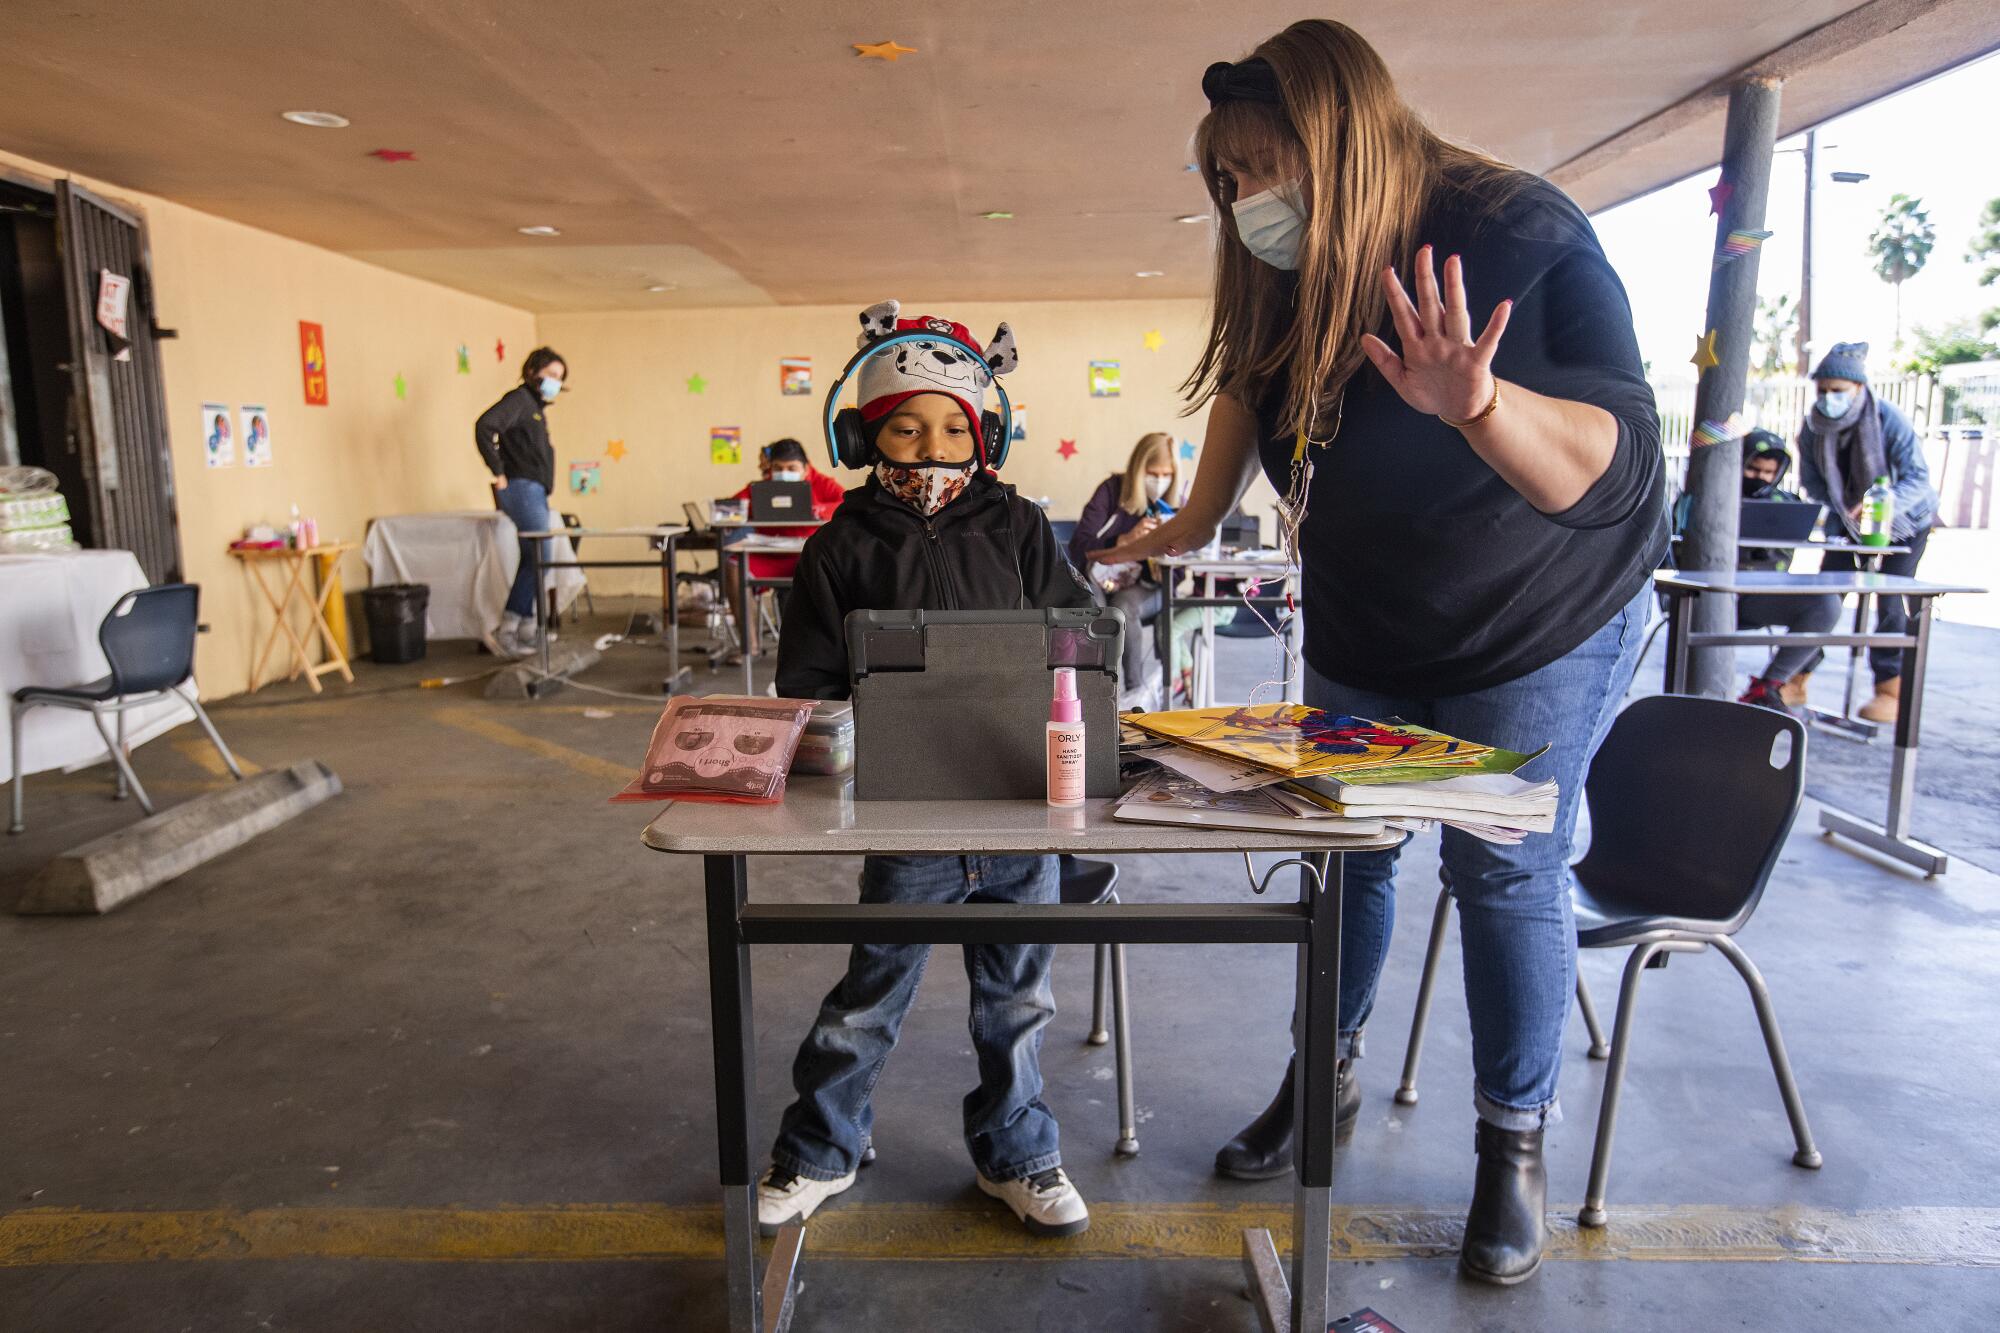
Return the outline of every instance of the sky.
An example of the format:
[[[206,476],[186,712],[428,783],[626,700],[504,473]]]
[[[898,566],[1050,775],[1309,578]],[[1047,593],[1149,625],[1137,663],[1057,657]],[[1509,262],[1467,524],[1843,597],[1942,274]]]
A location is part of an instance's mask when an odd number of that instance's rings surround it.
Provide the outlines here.
[[[1871,367],[1887,368],[1895,327],[1895,292],[1876,275],[1865,245],[1893,193],[1920,196],[1937,229],[1936,246],[1925,269],[1903,285],[1903,332],[1906,344],[1918,326],[1936,327],[2000,304],[2000,287],[1979,288],[1976,266],[1965,261],[1966,247],[1985,201],[2000,195],[2000,151],[1994,133],[2000,102],[2000,54],[1975,61],[1818,126],[1812,329],[1815,354],[1837,341],[1869,341]],[[1658,379],[1693,379],[1688,360],[1703,326],[1714,229],[1706,191],[1718,178],[1714,168],[1594,216],[1594,226],[1632,301],[1641,351]],[[1763,299],[1799,295],[1804,178],[1802,154],[1803,133],[1778,143],[1765,226],[1774,232],[1761,251],[1758,289]],[[1867,171],[1870,179],[1854,185],[1831,181],[1832,171]]]

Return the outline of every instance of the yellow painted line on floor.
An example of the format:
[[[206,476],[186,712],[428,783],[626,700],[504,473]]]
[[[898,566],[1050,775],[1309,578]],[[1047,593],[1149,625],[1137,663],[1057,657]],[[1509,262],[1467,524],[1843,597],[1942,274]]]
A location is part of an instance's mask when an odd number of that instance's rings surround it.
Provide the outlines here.
[[[0,1267],[232,1260],[364,1259],[415,1262],[569,1262],[715,1259],[723,1252],[719,1211],[711,1207],[609,1204],[478,1209],[305,1207],[243,1211],[85,1211],[34,1208],[0,1215]],[[1553,1214],[1552,1259],[1699,1262],[1786,1261],[1977,1267],[2000,1267],[2000,1209],[1919,1207],[1848,1212],[1808,1208],[1759,1209],[1698,1206],[1618,1207],[1604,1231],[1581,1230],[1567,1207]],[[817,1258],[849,1260],[1237,1260],[1244,1228],[1267,1227],[1285,1247],[1290,1207],[1269,1205],[1099,1203],[1085,1235],[1061,1241],[1033,1239],[995,1205],[854,1204],[830,1208],[808,1226],[808,1252]],[[1355,1206],[1334,1209],[1331,1252],[1336,1261],[1449,1257],[1458,1247],[1463,1212]]]
[[[181,738],[172,742],[174,749],[202,769],[218,778],[226,778],[230,776],[227,768],[212,744],[204,738]],[[235,757],[244,776],[248,777],[264,771],[262,767],[238,752]]]
[[[437,710],[434,716],[437,721],[493,742],[563,764],[590,777],[625,783],[637,774],[634,767],[616,763],[526,733],[471,708],[450,707]]]

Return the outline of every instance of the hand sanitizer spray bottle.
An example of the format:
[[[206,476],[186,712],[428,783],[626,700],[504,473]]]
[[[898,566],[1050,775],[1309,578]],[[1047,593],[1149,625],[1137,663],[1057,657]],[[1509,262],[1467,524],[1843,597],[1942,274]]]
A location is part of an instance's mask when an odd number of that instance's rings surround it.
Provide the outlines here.
[[[1083,804],[1086,790],[1085,736],[1080,699],[1077,694],[1074,667],[1054,668],[1054,690],[1047,728],[1047,798],[1049,806],[1075,807]]]

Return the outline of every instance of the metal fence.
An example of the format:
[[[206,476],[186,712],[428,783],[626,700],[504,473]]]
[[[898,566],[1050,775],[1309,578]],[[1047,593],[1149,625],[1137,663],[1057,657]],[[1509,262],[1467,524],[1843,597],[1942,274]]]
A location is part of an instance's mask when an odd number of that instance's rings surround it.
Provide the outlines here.
[[[2000,447],[2000,361],[1946,367],[1939,377],[1911,374],[1870,381],[1876,395],[1901,409],[1925,443],[1926,454],[1941,501],[1941,520],[1950,526],[1983,528],[1991,525],[2000,488],[1995,453]],[[1792,444],[1814,393],[1813,381],[1802,378],[1753,379],[1748,385],[1742,415],[1745,429],[1764,428]],[[1669,500],[1676,499],[1684,488],[1693,419],[1695,384],[1678,381],[1653,385],[1662,425],[1662,444],[1668,461]]]

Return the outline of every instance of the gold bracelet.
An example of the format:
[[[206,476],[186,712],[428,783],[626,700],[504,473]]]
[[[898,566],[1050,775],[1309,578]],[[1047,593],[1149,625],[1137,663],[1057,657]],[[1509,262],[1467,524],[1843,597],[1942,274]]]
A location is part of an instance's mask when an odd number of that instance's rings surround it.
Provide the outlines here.
[[[1454,429],[1464,430],[1484,420],[1495,412],[1500,405],[1500,383],[1496,377],[1493,382],[1493,394],[1489,402],[1479,413],[1465,420],[1454,420],[1440,413],[1437,418]]]

